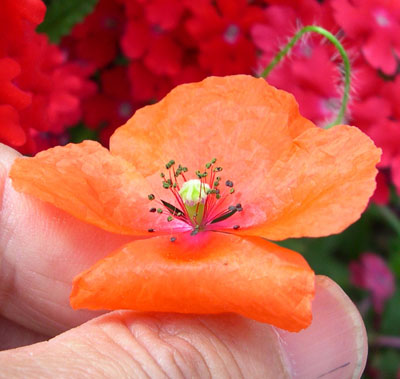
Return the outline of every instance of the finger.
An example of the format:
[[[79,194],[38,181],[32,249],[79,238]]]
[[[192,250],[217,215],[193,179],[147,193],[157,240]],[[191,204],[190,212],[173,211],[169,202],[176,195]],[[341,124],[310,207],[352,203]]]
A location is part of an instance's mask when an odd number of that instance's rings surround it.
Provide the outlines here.
[[[141,315],[128,311],[114,312],[100,317],[44,343],[0,353],[0,364],[6,377],[52,377],[62,375],[85,377],[171,377],[175,378],[194,377],[211,377],[226,378],[230,377],[261,378],[359,378],[366,355],[366,339],[362,321],[355,307],[339,287],[328,278],[319,278],[317,282],[317,294],[314,306],[314,322],[310,328],[297,334],[285,333],[270,326],[234,315],[206,316],[159,314]],[[332,366],[337,364],[332,356],[345,357],[346,366],[332,371]],[[321,354],[319,350],[328,351],[330,354]],[[338,333],[341,338],[334,338]]]
[[[359,378],[366,364],[368,344],[365,327],[362,319],[357,309],[340,287],[330,279],[324,276],[316,276],[316,282],[317,290],[315,299],[313,303],[313,321],[310,327],[300,333],[289,333],[283,330],[277,330],[284,342],[284,348],[292,358],[290,362],[292,371],[302,378]]]
[[[107,255],[117,247],[131,240],[131,238],[112,234],[79,221],[56,208],[13,190],[11,183],[6,174],[14,160],[19,154],[14,150],[0,143],[0,187],[2,194],[0,221],[0,315],[38,333],[53,336],[93,317],[99,313],[72,310],[69,304],[69,296],[73,276],[89,267],[101,258]]]
[[[0,351],[3,350],[10,349],[35,343],[47,340],[50,336],[42,335],[26,328],[0,316]]]

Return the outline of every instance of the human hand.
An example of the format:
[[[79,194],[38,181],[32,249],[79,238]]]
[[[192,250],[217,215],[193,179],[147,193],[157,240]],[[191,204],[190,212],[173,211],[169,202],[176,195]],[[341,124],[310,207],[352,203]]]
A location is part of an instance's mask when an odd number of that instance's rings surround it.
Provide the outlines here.
[[[310,378],[341,378],[360,377],[366,361],[367,345],[365,329],[360,315],[350,300],[336,284],[326,277],[317,277],[316,296],[313,306],[313,324],[301,333],[291,333],[235,315],[215,315],[205,316],[151,313],[145,314],[129,311],[119,311],[101,315],[87,311],[72,311],[68,299],[73,277],[131,238],[109,233],[79,221],[54,207],[13,190],[7,172],[18,153],[7,147],[0,145],[0,192],[2,201],[0,219],[0,348],[6,349],[35,343],[15,350],[5,350],[0,353],[0,376],[9,377],[169,377],[177,378],[181,377]]]

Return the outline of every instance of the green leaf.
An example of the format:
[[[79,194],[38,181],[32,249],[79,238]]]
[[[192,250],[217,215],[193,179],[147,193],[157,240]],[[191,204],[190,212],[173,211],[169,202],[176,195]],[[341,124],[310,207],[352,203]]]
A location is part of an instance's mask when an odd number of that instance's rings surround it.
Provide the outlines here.
[[[51,42],[58,43],[63,36],[68,34],[74,25],[82,21],[85,17],[87,15],[92,12],[98,0],[54,0],[49,5],[43,23],[38,26],[37,31],[48,35]]]

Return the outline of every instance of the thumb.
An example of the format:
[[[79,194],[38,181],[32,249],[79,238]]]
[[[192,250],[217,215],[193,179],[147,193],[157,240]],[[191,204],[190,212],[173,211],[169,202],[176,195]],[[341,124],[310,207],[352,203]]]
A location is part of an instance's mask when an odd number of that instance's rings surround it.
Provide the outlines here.
[[[367,349],[365,328],[356,307],[338,286],[327,277],[317,277],[317,292],[313,307],[313,323],[309,328],[299,333],[290,333],[235,315],[211,315],[141,314],[130,311],[113,312],[90,321],[49,341],[0,353],[0,364],[5,377],[58,377],[62,376],[83,377],[141,377],[164,378],[208,377],[281,378],[359,378],[365,365]]]

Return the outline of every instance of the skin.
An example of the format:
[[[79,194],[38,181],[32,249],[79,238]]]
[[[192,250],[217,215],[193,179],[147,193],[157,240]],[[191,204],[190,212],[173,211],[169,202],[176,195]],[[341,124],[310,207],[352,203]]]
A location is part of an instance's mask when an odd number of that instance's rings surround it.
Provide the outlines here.
[[[73,311],[69,305],[69,294],[73,277],[119,246],[128,241],[129,237],[118,236],[81,222],[48,204],[14,191],[7,176],[7,172],[18,153],[4,145],[0,145],[0,339],[0,377],[63,377],[174,378],[198,377],[239,378],[359,378],[365,365],[367,353],[367,342],[364,324],[356,308],[344,292],[329,278],[317,276],[316,296],[313,306],[313,324],[301,333],[291,333],[235,315],[213,315],[145,314],[132,311],[117,311],[105,314],[86,311]]]

